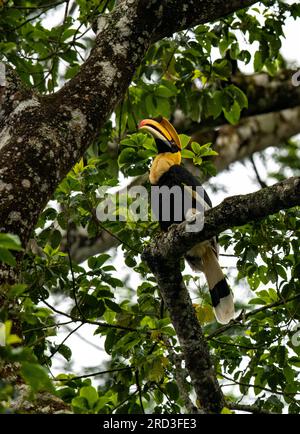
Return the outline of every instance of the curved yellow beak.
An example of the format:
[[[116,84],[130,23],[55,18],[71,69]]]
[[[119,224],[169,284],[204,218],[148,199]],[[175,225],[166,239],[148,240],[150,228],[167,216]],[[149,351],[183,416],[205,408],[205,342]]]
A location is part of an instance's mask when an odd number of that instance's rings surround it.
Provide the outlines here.
[[[181,151],[181,144],[180,139],[175,129],[172,125],[166,118],[163,117],[159,119],[145,119],[140,122],[138,127],[140,130],[144,130],[150,132],[154,138],[159,139],[167,143],[171,147],[174,143]]]

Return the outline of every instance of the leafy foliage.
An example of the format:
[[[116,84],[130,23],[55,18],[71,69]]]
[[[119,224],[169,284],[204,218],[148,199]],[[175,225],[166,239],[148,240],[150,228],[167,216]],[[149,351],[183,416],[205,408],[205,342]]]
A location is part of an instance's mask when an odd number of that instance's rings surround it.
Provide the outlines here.
[[[178,385],[178,370],[173,359],[181,355],[178,341],[154,280],[140,256],[144,246],[158,229],[155,222],[136,222],[132,219],[101,222],[96,218],[95,210],[99,202],[99,186],[120,187],[126,178],[145,174],[156,149],[153,140],[146,135],[136,132],[138,121],[145,117],[162,115],[170,119],[176,110],[181,110],[192,125],[201,122],[204,127],[225,122],[236,125],[248,105],[247,95],[230,81],[238,67],[251,62],[256,72],[263,70],[273,76],[282,64],[280,39],[286,17],[299,18],[299,5],[264,1],[259,7],[241,11],[216,23],[203,25],[160,41],[150,47],[125,97],[97,139],[58,187],[53,198],[39,218],[31,250],[26,251],[20,283],[9,288],[0,318],[6,329],[6,346],[0,347],[1,360],[20,363],[20,375],[34,393],[44,390],[53,391],[77,413],[178,413],[187,409]],[[299,247],[300,217],[298,209],[293,209],[224,233],[219,239],[223,249],[236,257],[238,274],[230,275],[242,314],[239,321],[221,329],[215,322],[206,291],[197,278],[184,269],[184,280],[192,289],[195,311],[210,345],[219,379],[227,400],[250,402],[262,409],[277,412],[298,413],[300,349],[292,339],[300,317],[299,295],[300,261]],[[96,17],[113,9],[115,1],[93,0],[60,1],[52,0],[10,0],[0,4],[0,59],[12,64],[24,82],[44,94],[51,93],[76,74],[95,42],[90,27]],[[72,371],[73,354],[67,340],[57,336],[59,328],[67,323],[72,327],[68,337],[80,327],[89,324],[95,327],[95,335],[104,340],[104,350],[110,361],[98,360],[99,367],[77,377]],[[73,229],[86,230],[91,242],[108,232],[121,244],[120,251],[127,270],[122,275],[113,251],[90,257],[86,263],[78,265],[70,257]],[[210,176],[216,173],[210,157],[216,154],[210,143],[196,143],[186,134],[182,134],[183,158],[191,160],[200,174]],[[280,179],[290,173],[299,175],[299,143],[287,142],[275,158],[281,170],[272,176]],[[15,265],[15,253],[21,251],[20,242],[12,235],[0,233],[0,261],[11,266]],[[17,314],[24,336],[22,347],[12,330],[7,305],[17,298],[19,305]],[[5,412],[14,396],[13,387],[3,379],[0,383],[0,410]],[[66,362],[65,370],[51,382],[49,374],[53,361],[59,354]],[[240,34],[250,45],[257,42],[259,47],[254,56],[241,45]],[[59,24],[51,27],[45,19],[54,13],[59,14]],[[192,394],[192,384],[186,379],[185,386],[188,393]],[[55,305],[63,299],[69,306],[60,308]],[[238,296],[240,288],[247,292],[243,299]]]

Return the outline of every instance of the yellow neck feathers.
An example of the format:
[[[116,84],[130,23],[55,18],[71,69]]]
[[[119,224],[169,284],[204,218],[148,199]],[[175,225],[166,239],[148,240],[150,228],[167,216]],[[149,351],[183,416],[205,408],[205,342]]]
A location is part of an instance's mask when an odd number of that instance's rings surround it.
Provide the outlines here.
[[[167,152],[165,153],[161,153],[157,155],[152,164],[150,171],[149,179],[151,184],[154,185],[158,184],[159,178],[165,173],[174,165],[180,165],[181,161],[181,152],[171,153],[172,152]]]

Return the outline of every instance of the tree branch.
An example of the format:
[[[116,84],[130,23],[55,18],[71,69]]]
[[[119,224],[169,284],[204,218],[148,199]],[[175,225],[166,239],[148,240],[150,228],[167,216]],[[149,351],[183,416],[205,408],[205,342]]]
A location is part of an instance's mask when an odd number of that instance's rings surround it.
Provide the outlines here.
[[[296,70],[283,69],[273,77],[264,72],[261,73],[248,75],[239,73],[233,77],[233,82],[246,93],[248,100],[248,108],[243,111],[243,116],[255,115],[283,110],[288,108],[292,108],[300,105],[300,87],[293,86],[292,77]]]
[[[160,234],[145,250],[145,255],[152,257],[170,260],[173,257],[180,257],[191,248],[200,242],[210,239],[225,230],[233,227],[243,225],[253,220],[258,220],[275,213],[282,209],[287,209],[295,206],[300,205],[300,177],[293,177],[253,193],[229,197],[216,207],[209,210],[205,213],[205,220],[203,229],[199,232],[190,232],[186,231],[187,222],[172,226],[167,234]]]
[[[225,375],[224,374],[219,372],[218,374],[225,379],[228,380],[237,385],[244,386],[248,388],[254,388],[261,390],[261,391],[265,391],[279,395],[285,396],[289,396],[292,400],[294,395],[298,395],[298,393],[292,392],[286,392],[279,390],[274,390],[271,388],[244,382],[238,381]]]
[[[259,407],[254,405],[250,405],[234,403],[228,403],[227,402],[226,407],[232,410],[235,410],[242,411],[254,414],[278,414],[267,410],[265,410]]]
[[[200,127],[192,133],[192,139],[203,145],[208,142],[213,142],[213,149],[219,154],[212,158],[218,173],[228,168],[233,163],[244,159],[252,155],[256,152],[260,152],[271,146],[279,146],[286,140],[300,132],[300,106],[271,113],[262,114],[241,119],[238,125],[230,125],[226,124],[221,126],[217,129],[211,129],[204,131]],[[199,169],[195,168],[192,164],[188,164],[188,170],[199,173]]]
[[[191,377],[199,401],[204,412],[220,412],[224,406],[224,398],[218,384],[210,356],[207,343],[195,314],[189,294],[183,282],[180,267],[180,257],[191,248],[200,242],[210,239],[224,230],[234,226],[242,225],[250,221],[259,219],[285,208],[289,208],[300,204],[300,177],[289,179],[251,194],[231,197],[224,200],[221,204],[205,213],[205,220],[203,230],[199,232],[186,232],[186,222],[172,226],[168,232],[161,234],[145,248],[142,257],[146,262],[154,275],[178,337],[185,360],[187,370]]]
[[[269,304],[263,306],[259,308],[252,310],[246,314],[243,314],[243,313],[233,320],[230,323],[219,328],[206,337],[207,340],[213,339],[214,337],[219,335],[231,328],[237,325],[243,326],[245,324],[243,324],[248,318],[266,310],[269,310],[275,307],[281,306],[286,304],[292,301],[296,300],[300,298],[300,294],[296,295],[287,299],[282,299]]]
[[[162,2],[158,2],[162,5],[157,4],[157,16],[159,24],[154,32],[152,40],[154,42],[162,38],[170,36],[175,32],[181,31],[209,21],[214,21],[221,17],[224,17],[242,8],[246,8],[256,3],[256,0],[233,0],[229,2],[218,0],[194,0],[176,1],[169,0]]]
[[[187,371],[191,378],[197,397],[200,406],[204,413],[220,413],[224,405],[224,398],[219,385],[217,381],[209,351],[208,346],[198,321],[188,292],[184,284],[180,270],[180,262],[178,257],[169,261],[166,258],[158,260],[148,252],[143,253],[143,259],[146,260],[155,277],[162,296],[177,334],[185,361]]]
[[[4,127],[5,121],[7,117],[13,110],[17,108],[22,101],[31,98],[34,94],[33,90],[25,87],[21,80],[11,66],[0,62],[0,128],[0,138],[1,136],[1,131]]]

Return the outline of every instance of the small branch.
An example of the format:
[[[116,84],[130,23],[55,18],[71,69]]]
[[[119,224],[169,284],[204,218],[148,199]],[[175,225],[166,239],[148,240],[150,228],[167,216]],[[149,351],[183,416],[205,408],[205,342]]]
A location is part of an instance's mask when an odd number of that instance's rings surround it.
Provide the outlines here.
[[[79,334],[78,333],[77,337],[88,345],[94,348],[98,351],[106,351],[100,346],[95,344],[87,339],[83,336]],[[71,331],[71,329],[67,326],[66,325],[66,330]]]
[[[175,375],[176,383],[178,387],[180,396],[183,401],[186,408],[189,414],[195,414],[200,413],[199,409],[194,405],[190,397],[190,392],[188,389],[188,383],[186,379],[188,375],[187,371],[182,367],[182,363],[183,359],[181,355],[176,353],[173,348],[168,339],[166,337],[164,340],[166,347],[167,345],[170,361],[175,367]]]
[[[227,229],[237,226],[241,226],[254,220],[255,221],[276,213],[281,210],[291,208],[300,204],[300,177],[291,177],[270,187],[265,188],[253,193],[229,197],[224,200],[221,204],[205,212],[205,220],[203,228],[198,232],[186,231],[187,222],[172,226],[167,233],[163,233],[156,237],[144,251],[144,255],[160,261],[169,260],[183,256],[186,252],[200,242],[210,239]]]
[[[254,414],[278,414],[267,410],[265,410],[259,407],[254,405],[250,405],[233,403],[226,403],[226,407],[232,410],[235,410],[248,412]]]
[[[84,325],[83,323],[81,324],[80,324],[75,328],[68,333],[68,334],[63,340],[56,348],[51,354],[50,359],[58,352],[63,345],[73,333],[75,333],[78,329]]]
[[[135,373],[136,384],[137,388],[139,397],[140,406],[142,411],[142,414],[145,414],[145,412],[142,400],[142,392],[139,380],[139,373],[137,369],[136,368]]]
[[[68,314],[57,309],[44,300],[42,300],[44,304],[45,304],[52,310],[56,313],[64,316],[71,319],[75,322],[79,321],[83,324],[87,324],[96,325],[100,327],[102,327],[113,328],[122,330],[131,331],[142,333],[149,334],[156,329],[151,329],[148,331],[144,332],[140,330],[138,330],[134,328],[116,325],[117,324],[112,324],[85,319],[84,320],[76,318]]]
[[[171,409],[172,408],[175,414],[177,411],[175,410],[173,402],[172,402],[166,392],[160,387],[159,383],[154,383],[154,387],[160,391],[162,395],[164,395]]]
[[[70,243],[69,228],[67,228],[67,252],[69,263],[71,273],[72,281],[73,294],[75,302],[76,308],[83,320],[85,320],[85,317],[80,307],[77,299],[76,288],[76,284],[74,272],[73,267],[72,260],[70,252]]]
[[[132,367],[126,367],[122,368],[119,368],[107,370],[102,371],[89,374],[87,374],[79,376],[75,376],[68,378],[58,379],[54,379],[54,381],[61,382],[66,382],[74,380],[92,377],[100,375],[104,375],[109,373],[118,372],[126,370],[130,370],[135,369]]]
[[[259,385],[256,385],[248,383],[241,382],[233,379],[229,377],[222,373],[218,372],[218,376],[219,375],[225,379],[230,381],[236,385],[238,385],[250,388],[256,388],[262,391],[266,391],[271,393],[279,395],[286,396],[290,397],[292,400],[294,395],[298,395],[298,393],[287,392],[275,390],[271,390],[273,389],[267,387],[263,387]]]
[[[137,389],[133,392],[122,401],[115,407],[112,409],[111,414],[119,408],[134,396],[138,393],[138,390]]]
[[[231,321],[230,323],[219,328],[208,336],[205,338],[208,340],[212,339],[217,336],[221,334],[231,328],[235,326],[244,326],[244,322],[250,317],[262,312],[279,306],[284,305],[289,302],[293,301],[300,298],[300,294],[297,295],[292,297],[285,300],[286,299],[279,300],[270,304],[261,307],[251,311],[244,315],[243,313],[237,318]]]
[[[51,3],[43,5],[29,6],[21,6],[15,5],[10,7],[10,9],[25,10],[33,10],[48,9],[52,9],[64,3],[65,3],[66,0],[63,0],[56,3]]]
[[[267,186],[267,185],[261,178],[256,165],[254,159],[253,155],[252,154],[249,158],[250,160],[254,171],[258,182],[261,188],[266,188]]]
[[[164,6],[162,10],[162,15],[160,20],[157,20],[159,25],[153,35],[152,42],[155,42],[161,38],[170,36],[175,32],[187,29],[199,24],[207,22],[211,22],[230,14],[242,8],[246,8],[257,2],[254,0],[232,0],[231,2],[219,0],[210,1],[208,5],[206,5],[206,1],[193,0],[185,1],[186,2],[178,1],[168,0],[163,2]]]
[[[31,332],[43,330],[43,329],[54,328],[70,324],[74,322],[75,321],[71,320],[65,322],[46,325],[29,329],[24,330],[23,333],[25,336],[27,333],[31,333]]]

